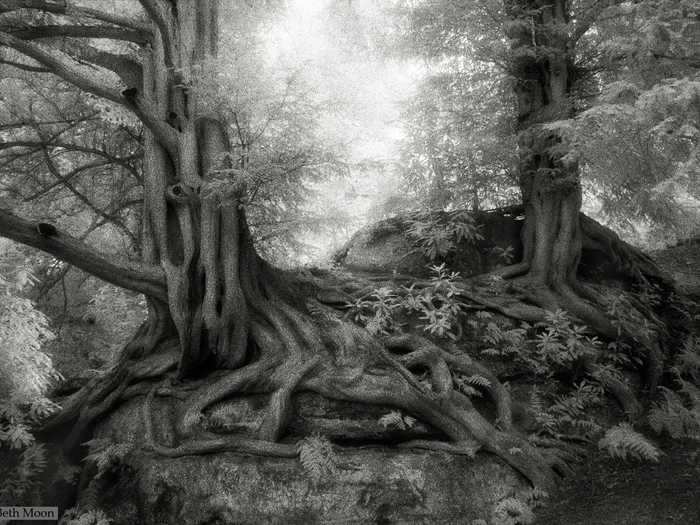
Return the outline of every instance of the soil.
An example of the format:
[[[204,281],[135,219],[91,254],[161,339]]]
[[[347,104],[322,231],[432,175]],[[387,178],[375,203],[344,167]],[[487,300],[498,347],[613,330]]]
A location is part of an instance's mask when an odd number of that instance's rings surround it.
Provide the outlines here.
[[[536,525],[663,525],[670,524],[691,525],[700,524],[700,442],[682,442],[669,440],[660,447],[665,453],[658,463],[642,463],[631,461],[614,460],[602,454],[593,454],[574,476],[564,480],[559,491],[548,505],[539,511]]]

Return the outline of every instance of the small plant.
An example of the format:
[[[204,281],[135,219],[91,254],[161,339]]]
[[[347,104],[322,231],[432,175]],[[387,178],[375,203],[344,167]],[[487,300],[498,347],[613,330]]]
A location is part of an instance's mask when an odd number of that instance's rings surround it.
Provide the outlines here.
[[[377,288],[369,294],[349,305],[349,314],[355,322],[365,326],[372,334],[386,334],[395,330],[400,326],[396,318],[398,313],[413,314],[417,313],[423,330],[434,336],[458,340],[462,332],[461,324],[464,306],[459,297],[459,288],[457,284],[459,273],[449,272],[445,264],[429,266],[432,273],[427,286],[418,289],[414,286],[403,288],[397,291],[387,287]]]
[[[582,325],[577,325],[572,322],[566,312],[562,310],[557,310],[553,312],[545,312],[545,321],[534,326],[545,330],[535,337],[536,352],[531,361],[539,368],[535,371],[546,376],[552,370],[573,368],[575,364],[589,358],[594,358],[601,343],[596,337],[587,335],[587,328]]]
[[[408,235],[423,253],[432,261],[446,256],[454,251],[459,243],[464,241],[473,242],[484,239],[480,231],[481,227],[469,213],[464,211],[457,211],[441,215],[435,214],[424,215],[415,219],[408,220]]]
[[[93,462],[97,468],[97,473],[95,477],[98,479],[102,477],[111,470],[123,465],[125,457],[134,449],[133,444],[129,443],[115,443],[107,439],[94,439],[84,443],[90,447],[91,451],[83,460]]]
[[[350,305],[350,314],[355,322],[364,325],[371,334],[383,334],[388,333],[394,328],[395,324],[393,315],[395,310],[400,306],[397,295],[391,288],[385,287],[374,289],[370,295],[365,298],[361,298]]]
[[[545,399],[536,387],[531,394],[530,406],[535,418],[538,428],[537,434],[544,435],[557,439],[573,434],[582,437],[589,437],[599,433],[602,429],[590,413],[590,408],[600,405],[603,400],[603,390],[599,385],[590,383],[584,380],[567,394]]]
[[[658,462],[661,453],[656,446],[641,434],[633,429],[629,423],[623,422],[607,430],[598,443],[598,447],[606,452],[613,457],[624,459],[630,458],[649,461]]]
[[[96,509],[92,509],[81,513],[77,508],[71,508],[66,510],[61,519],[60,525],[109,525],[112,521],[102,510]]]
[[[405,308],[419,311],[424,331],[439,337],[446,337],[452,340],[457,340],[461,335],[460,317],[462,313],[463,304],[458,297],[458,288],[455,281],[459,278],[459,273],[448,271],[445,264],[430,267],[432,274],[429,287],[426,287],[418,297],[408,293],[404,302]]]
[[[697,385],[700,374],[700,358],[697,341],[691,338],[685,344],[683,350],[679,353],[671,370],[675,377],[676,391],[664,387],[660,387],[662,399],[654,404],[649,414],[649,423],[656,433],[666,432],[675,439],[687,439],[700,440],[700,389]]]
[[[326,437],[318,435],[312,435],[299,441],[296,446],[300,462],[310,477],[314,485],[317,485],[324,477],[332,475],[336,472],[337,468],[338,459],[331,443]]]
[[[494,508],[492,523],[496,525],[528,525],[535,522],[535,515],[529,504],[516,497],[508,497],[498,502]]]
[[[507,265],[512,263],[515,256],[515,252],[512,246],[508,246],[505,248],[498,246],[496,246],[491,249],[491,253],[498,258],[500,262]]]
[[[379,422],[384,428],[395,427],[402,430],[410,429],[415,425],[416,421],[413,417],[403,414],[399,411],[392,411],[380,417]]]
[[[481,393],[477,388],[485,389],[491,387],[491,382],[487,379],[479,375],[466,376],[461,374],[455,374],[454,381],[456,388],[464,394],[470,397],[482,397]]]

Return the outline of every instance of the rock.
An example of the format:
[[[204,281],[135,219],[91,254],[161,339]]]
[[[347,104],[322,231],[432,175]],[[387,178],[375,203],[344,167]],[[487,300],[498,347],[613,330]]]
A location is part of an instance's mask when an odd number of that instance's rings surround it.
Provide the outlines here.
[[[524,223],[521,205],[488,211],[472,213],[476,223],[480,226],[483,239],[475,242],[462,241],[442,260],[432,261],[418,249],[408,234],[407,217],[395,217],[367,226],[356,233],[334,257],[335,262],[348,270],[372,273],[390,273],[395,272],[420,278],[430,275],[429,265],[445,262],[450,271],[458,271],[464,279],[486,273],[504,265],[521,261],[523,248],[520,233]],[[590,240],[584,234],[582,252],[578,270],[579,277],[601,282],[607,279],[616,280],[625,279],[624,270],[619,269],[619,261],[611,254],[608,246]],[[505,251],[509,253],[508,257],[502,256]]]
[[[477,519],[490,520],[495,505],[503,499],[526,490],[526,482],[510,467],[489,454],[478,454],[474,459],[440,452],[400,449],[390,446],[336,447],[336,469],[316,483],[297,459],[248,456],[231,453],[223,453],[167,459],[145,452],[140,446],[143,440],[143,427],[140,417],[142,398],[135,398],[124,404],[97,425],[95,437],[134,444],[134,449],[124,460],[101,477],[93,479],[81,491],[78,504],[85,508],[95,504],[110,517],[114,525],[199,524],[229,523],[244,524],[272,523],[289,524],[340,523],[468,523]],[[363,416],[349,403],[339,405],[303,394],[296,401],[302,409],[298,419],[339,420],[375,419],[384,409]],[[156,433],[163,433],[160,415],[170,412],[160,403],[154,411]],[[381,433],[377,424],[366,427],[364,436],[371,431]],[[161,436],[160,442],[169,442],[167,436]]]
[[[523,486],[513,470],[487,455],[479,455],[472,460],[443,453],[403,451],[376,447],[339,452],[337,471],[315,484],[297,460],[233,455],[229,453],[164,460],[148,456],[135,456],[109,485],[110,491],[100,490],[100,481],[93,481],[95,492],[99,494],[98,504],[117,525],[237,523],[242,524],[276,523],[294,524],[333,523],[467,523],[475,519],[489,517],[496,503]]]
[[[417,276],[424,276],[429,273],[428,266],[433,263],[415,246],[413,240],[406,234],[408,226],[405,218],[395,217],[368,226],[359,230],[341,250],[334,256],[335,262],[351,270],[374,272],[395,272]],[[472,243],[464,241],[458,244],[455,251],[446,257],[445,261],[452,270],[460,272],[464,277],[480,274],[494,268],[505,261],[499,256],[496,248],[503,250],[512,249],[512,261],[517,261],[521,256],[520,231],[523,223],[516,208],[505,208],[488,212],[478,212],[474,214],[477,224],[481,225],[482,240]]]

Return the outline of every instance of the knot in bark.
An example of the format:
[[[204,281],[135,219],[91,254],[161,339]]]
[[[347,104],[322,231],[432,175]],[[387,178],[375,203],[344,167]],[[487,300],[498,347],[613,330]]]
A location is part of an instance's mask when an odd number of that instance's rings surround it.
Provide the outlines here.
[[[178,205],[187,205],[195,201],[198,197],[198,190],[184,183],[177,183],[170,186],[166,189],[166,199],[173,204]]]

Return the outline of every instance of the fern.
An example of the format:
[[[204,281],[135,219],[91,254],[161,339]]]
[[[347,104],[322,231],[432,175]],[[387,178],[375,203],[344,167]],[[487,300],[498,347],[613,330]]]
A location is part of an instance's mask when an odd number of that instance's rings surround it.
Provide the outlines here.
[[[491,385],[490,381],[482,376],[478,375],[465,376],[460,374],[457,374],[454,379],[457,388],[464,394],[471,397],[482,397],[481,393],[476,387],[484,389],[489,388]]]
[[[533,509],[543,507],[550,496],[548,492],[538,487],[534,487],[521,494],[527,504]]]
[[[97,468],[96,478],[102,477],[110,470],[123,462],[125,458],[133,449],[133,444],[129,443],[114,443],[106,439],[94,439],[84,443],[91,448],[91,452],[85,457],[83,461],[90,461],[94,463]]]
[[[71,508],[66,510],[61,519],[60,525],[108,525],[113,522],[102,510],[96,509],[91,509],[85,512],[80,512],[75,508]]]
[[[325,477],[332,475],[336,472],[338,459],[331,443],[326,437],[318,435],[312,435],[299,441],[296,446],[300,462],[310,477],[315,486]]]
[[[384,428],[396,427],[402,430],[408,429],[413,427],[416,421],[413,417],[403,414],[399,411],[392,411],[380,417],[379,422]]]
[[[689,439],[700,440],[700,395],[698,395],[697,388],[686,382],[683,392],[690,393],[690,408],[686,407],[680,395],[665,387],[661,387],[663,400],[654,404],[649,414],[648,419],[650,425],[656,433],[660,434],[665,431],[674,439]]]
[[[623,459],[631,458],[658,462],[661,452],[657,447],[641,434],[634,430],[630,424],[623,422],[607,430],[604,436],[600,440],[598,444],[599,449],[606,451],[610,456]]]
[[[492,522],[495,525],[529,525],[534,523],[535,517],[532,508],[526,503],[515,497],[508,497],[498,502],[495,506],[493,516],[494,518]]]
[[[470,213],[462,211],[455,211],[442,216],[435,214],[423,214],[407,220],[407,235],[413,240],[415,245],[432,261],[442,258],[455,251],[458,244],[464,241],[473,243],[484,238],[481,232],[482,226],[477,224]]]

